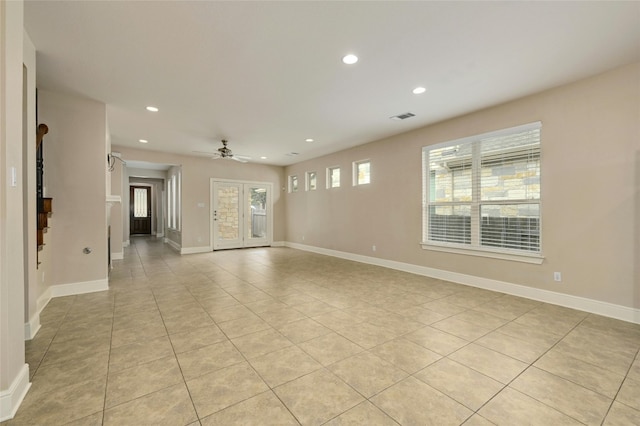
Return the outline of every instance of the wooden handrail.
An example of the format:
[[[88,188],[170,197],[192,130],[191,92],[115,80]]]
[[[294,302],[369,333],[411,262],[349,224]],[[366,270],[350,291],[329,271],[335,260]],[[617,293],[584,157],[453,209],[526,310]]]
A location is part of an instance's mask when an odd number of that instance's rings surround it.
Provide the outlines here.
[[[48,127],[46,124],[42,123],[43,124],[38,125],[37,131],[36,144],[36,148],[37,150],[40,146],[42,142],[44,135],[48,133]]]

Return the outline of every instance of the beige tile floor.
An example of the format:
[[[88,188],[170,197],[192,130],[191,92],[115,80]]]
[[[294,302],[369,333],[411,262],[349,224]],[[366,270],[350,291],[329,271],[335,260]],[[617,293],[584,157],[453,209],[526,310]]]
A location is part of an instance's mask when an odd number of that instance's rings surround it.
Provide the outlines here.
[[[136,238],[112,271],[109,291],[53,299],[41,314],[42,327],[35,339],[26,344],[33,385],[11,425],[398,425],[525,425],[640,425],[640,326],[548,304],[381,268],[284,248],[263,248],[180,256],[156,239]]]

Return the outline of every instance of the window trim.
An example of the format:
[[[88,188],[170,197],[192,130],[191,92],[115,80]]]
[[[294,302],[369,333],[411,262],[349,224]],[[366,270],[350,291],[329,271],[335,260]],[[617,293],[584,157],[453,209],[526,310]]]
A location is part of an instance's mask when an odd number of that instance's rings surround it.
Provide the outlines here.
[[[535,264],[542,264],[545,258],[543,254],[539,253],[520,253],[510,252],[497,249],[488,250],[475,247],[470,247],[454,246],[446,243],[424,242],[420,242],[423,249],[427,250],[457,254],[467,255],[513,261]]]
[[[480,223],[476,224],[474,229],[473,206],[477,206],[478,210],[483,205],[494,203],[481,200],[479,195],[480,187],[479,182],[473,184],[474,198],[469,202],[460,203],[452,202],[446,205],[464,204],[472,206],[472,230],[477,231],[471,235],[472,245],[432,241],[427,240],[428,231],[424,228],[429,226],[428,217],[425,217],[427,209],[432,205],[438,204],[429,202],[430,187],[429,166],[424,156],[433,150],[450,146],[470,143],[492,137],[498,137],[529,130],[542,129],[542,124],[540,121],[462,138],[422,147],[422,238],[421,245],[423,249],[435,251],[492,258],[506,260],[537,264],[541,264],[544,259],[542,248],[542,197],[534,200],[503,200],[504,202],[497,204],[511,204],[530,203],[539,205],[539,246],[540,250],[535,252],[531,251],[488,246],[483,246],[478,243],[480,236]],[[472,158],[473,166],[472,172],[474,181],[477,177],[481,157],[474,147],[474,153]],[[474,221],[479,222],[481,217]]]

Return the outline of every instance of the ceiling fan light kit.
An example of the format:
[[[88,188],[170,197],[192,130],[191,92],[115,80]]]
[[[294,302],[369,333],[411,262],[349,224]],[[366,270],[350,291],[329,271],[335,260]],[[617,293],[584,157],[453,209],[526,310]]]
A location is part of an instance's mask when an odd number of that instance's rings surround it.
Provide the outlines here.
[[[220,141],[222,142],[223,146],[217,150],[218,152],[191,151],[198,154],[205,154],[211,157],[211,159],[229,159],[243,163],[246,163],[252,158],[248,156],[237,155],[233,154],[230,148],[227,148],[228,140],[224,139]]]
[[[223,158],[224,159],[231,159],[239,162],[246,163],[250,158],[250,157],[238,155],[234,155],[230,148],[227,148],[228,140],[224,139],[221,141],[223,145],[221,148],[218,148],[218,154],[214,155],[213,159]]]

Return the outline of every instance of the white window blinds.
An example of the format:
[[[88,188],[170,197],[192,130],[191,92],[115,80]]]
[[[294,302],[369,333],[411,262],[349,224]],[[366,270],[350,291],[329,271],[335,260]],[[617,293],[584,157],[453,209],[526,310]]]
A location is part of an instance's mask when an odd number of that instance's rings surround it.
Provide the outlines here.
[[[540,122],[471,137],[423,148],[423,243],[471,248],[490,251],[511,251],[540,253],[540,199]]]

